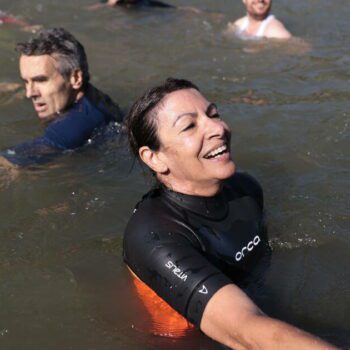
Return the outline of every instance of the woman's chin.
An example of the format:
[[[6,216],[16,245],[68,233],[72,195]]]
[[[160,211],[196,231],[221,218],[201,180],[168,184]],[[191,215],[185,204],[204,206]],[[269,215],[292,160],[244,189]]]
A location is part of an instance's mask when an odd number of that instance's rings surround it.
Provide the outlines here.
[[[235,164],[232,160],[228,160],[226,164],[216,168],[216,178],[218,178],[220,180],[225,180],[229,178],[235,174],[236,168]]]

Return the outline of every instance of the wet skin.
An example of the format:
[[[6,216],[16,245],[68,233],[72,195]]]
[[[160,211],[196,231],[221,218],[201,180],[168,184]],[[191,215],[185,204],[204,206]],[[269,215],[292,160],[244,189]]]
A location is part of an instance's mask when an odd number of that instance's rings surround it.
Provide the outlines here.
[[[33,106],[37,114],[40,119],[50,119],[66,109],[70,104],[74,102],[75,97],[75,92],[70,81],[66,79],[59,73],[57,61],[51,56],[47,55],[31,56],[21,55],[19,64],[21,77],[25,84],[26,93],[26,97],[32,100]]]
[[[171,93],[164,98],[158,111],[158,134],[161,145],[160,149],[155,155],[162,166],[156,169],[167,186],[179,192],[187,194],[210,196],[220,191],[222,180],[226,179],[233,175],[235,168],[230,152],[230,144],[231,132],[226,123],[221,119],[216,106],[208,101],[196,89],[186,89]]]
[[[249,16],[257,20],[262,20],[266,18],[270,11],[272,4],[272,0],[243,0],[244,5],[245,3],[247,13]]]

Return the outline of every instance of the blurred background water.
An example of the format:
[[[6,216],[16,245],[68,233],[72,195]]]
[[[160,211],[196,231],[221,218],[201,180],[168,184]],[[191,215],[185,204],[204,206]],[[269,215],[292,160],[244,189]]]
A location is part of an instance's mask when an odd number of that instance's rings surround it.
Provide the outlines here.
[[[291,32],[305,40],[309,49],[295,40],[285,44],[246,42],[222,34],[228,22],[244,14],[241,1],[169,0],[173,5],[192,5],[204,11],[197,15],[180,10],[144,9],[139,11],[118,9],[86,10],[93,0],[65,2],[46,0],[0,0],[0,9],[24,17],[27,21],[47,27],[60,26],[67,28],[84,44],[88,55],[93,83],[114,98],[125,111],[144,90],[169,76],[184,77],[196,82],[209,99],[216,102],[224,118],[233,129],[232,153],[239,168],[252,174],[261,182],[265,192],[268,224],[273,254],[264,289],[265,309],[268,313],[310,331],[344,347],[350,344],[350,285],[349,186],[350,8],[348,0],[274,1],[273,12]],[[149,187],[150,183],[128,152],[124,136],[118,136],[103,145],[64,155],[51,164],[21,172],[15,177],[0,171],[0,348],[8,350],[75,349],[206,349],[213,350],[223,348],[198,332],[181,340],[158,338],[148,333],[148,318],[136,301],[122,258],[122,241],[123,231],[135,203]],[[21,88],[0,95],[0,149],[40,135],[41,129],[31,105]],[[0,25],[0,83],[19,83],[17,55],[14,51],[15,43],[29,36],[12,25]]]

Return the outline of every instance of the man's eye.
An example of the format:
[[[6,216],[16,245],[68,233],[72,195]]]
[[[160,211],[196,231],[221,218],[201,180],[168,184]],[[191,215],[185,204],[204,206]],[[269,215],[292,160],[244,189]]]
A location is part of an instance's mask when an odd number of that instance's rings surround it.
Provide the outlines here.
[[[195,127],[195,123],[191,123],[183,129],[182,132],[189,130]]]
[[[34,80],[37,82],[44,82],[48,81],[48,78],[43,76],[44,77],[38,77]]]

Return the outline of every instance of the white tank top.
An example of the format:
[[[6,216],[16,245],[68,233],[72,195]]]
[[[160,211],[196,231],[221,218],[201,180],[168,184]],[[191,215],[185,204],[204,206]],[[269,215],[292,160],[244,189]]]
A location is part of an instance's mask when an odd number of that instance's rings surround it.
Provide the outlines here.
[[[265,18],[260,25],[258,30],[256,34],[255,33],[255,37],[260,37],[260,38],[264,36],[266,28],[268,24],[275,16],[271,14]],[[249,25],[249,21],[248,17],[245,17],[241,26],[240,26],[238,34],[242,34],[245,32]]]

